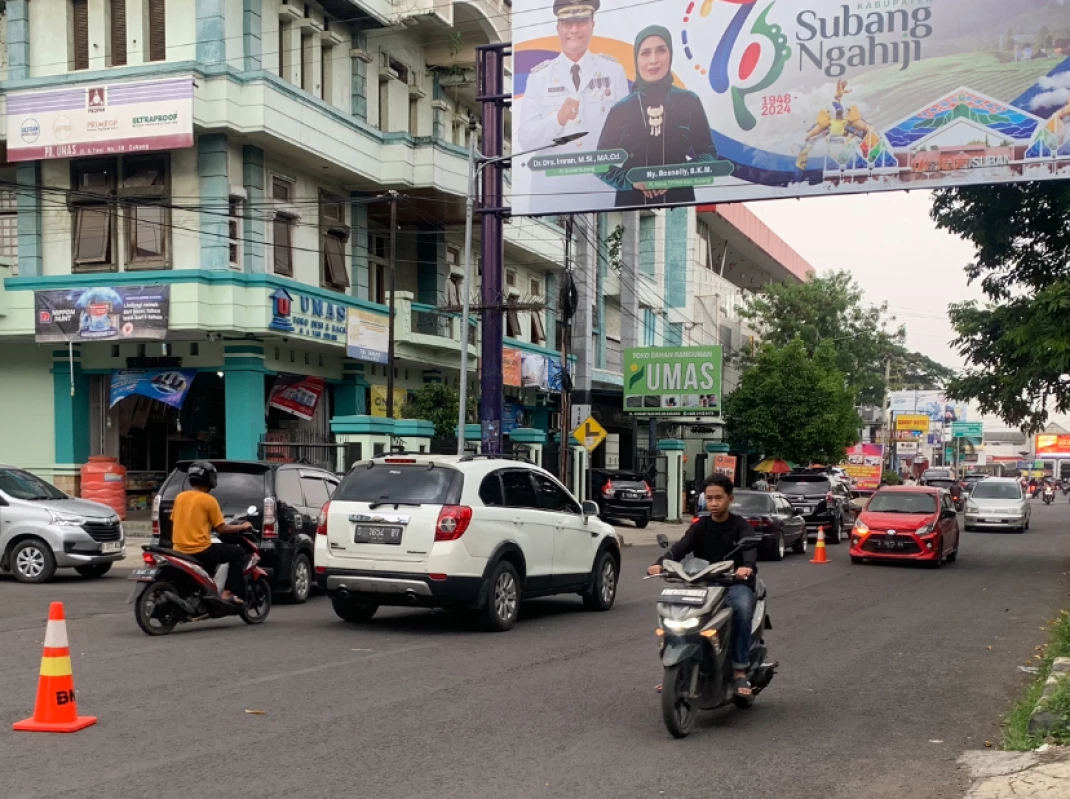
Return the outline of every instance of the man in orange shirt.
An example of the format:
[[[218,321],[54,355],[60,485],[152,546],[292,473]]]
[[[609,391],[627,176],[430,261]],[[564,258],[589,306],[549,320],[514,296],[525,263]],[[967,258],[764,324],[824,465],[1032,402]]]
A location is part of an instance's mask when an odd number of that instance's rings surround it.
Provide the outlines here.
[[[212,543],[211,536],[213,531],[219,534],[233,534],[252,529],[251,523],[247,521],[240,524],[226,524],[218,501],[209,493],[217,484],[217,470],[210,462],[196,462],[189,467],[188,478],[190,489],[182,492],[176,497],[171,516],[173,525],[172,546],[175,550],[191,556],[213,574],[220,564],[229,563],[229,569],[221,599],[242,605],[241,597],[244,593],[244,570],[245,550],[238,544]]]

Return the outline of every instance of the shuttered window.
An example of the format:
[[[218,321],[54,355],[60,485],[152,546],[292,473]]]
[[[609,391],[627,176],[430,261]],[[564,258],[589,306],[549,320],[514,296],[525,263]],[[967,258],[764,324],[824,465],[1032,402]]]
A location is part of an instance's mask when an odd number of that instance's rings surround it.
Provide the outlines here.
[[[89,69],[89,23],[88,0],[72,0],[73,53],[74,69],[78,70]]]
[[[166,61],[166,5],[165,0],[148,0],[149,42],[148,61]]]
[[[111,66],[121,66],[127,64],[127,25],[126,8],[127,0],[111,0],[110,5]]]

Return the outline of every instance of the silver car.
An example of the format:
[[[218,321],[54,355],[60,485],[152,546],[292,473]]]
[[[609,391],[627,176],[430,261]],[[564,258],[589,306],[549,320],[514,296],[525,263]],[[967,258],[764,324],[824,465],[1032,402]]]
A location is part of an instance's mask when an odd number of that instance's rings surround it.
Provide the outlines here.
[[[965,505],[965,531],[976,529],[1010,529],[1022,532],[1029,529],[1031,514],[1030,504],[1018,481],[1012,478],[1001,478],[992,477],[979,481],[973,488]]]
[[[72,568],[85,577],[99,577],[108,572],[113,563],[125,558],[125,538],[121,521],[113,508],[99,503],[70,497],[56,487],[24,470],[0,464],[0,572],[10,571],[19,582],[41,583],[51,579],[57,568]]]

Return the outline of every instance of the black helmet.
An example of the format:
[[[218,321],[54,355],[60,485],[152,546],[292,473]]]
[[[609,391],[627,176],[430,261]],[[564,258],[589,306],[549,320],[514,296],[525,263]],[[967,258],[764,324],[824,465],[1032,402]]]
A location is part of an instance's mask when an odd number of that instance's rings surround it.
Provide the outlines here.
[[[188,472],[188,478],[191,486],[202,486],[206,487],[210,490],[217,486],[217,468],[212,464],[205,461],[199,461],[190,465]]]

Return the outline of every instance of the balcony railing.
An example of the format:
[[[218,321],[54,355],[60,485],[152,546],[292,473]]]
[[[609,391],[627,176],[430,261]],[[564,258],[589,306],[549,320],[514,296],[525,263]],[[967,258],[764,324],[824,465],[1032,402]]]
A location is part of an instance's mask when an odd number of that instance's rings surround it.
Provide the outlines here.
[[[441,311],[430,305],[414,301],[411,292],[397,292],[396,296],[398,340],[421,346],[459,351],[461,338],[460,334],[461,322],[460,315]],[[471,349],[479,343],[478,326],[474,317],[470,319],[467,339]]]

